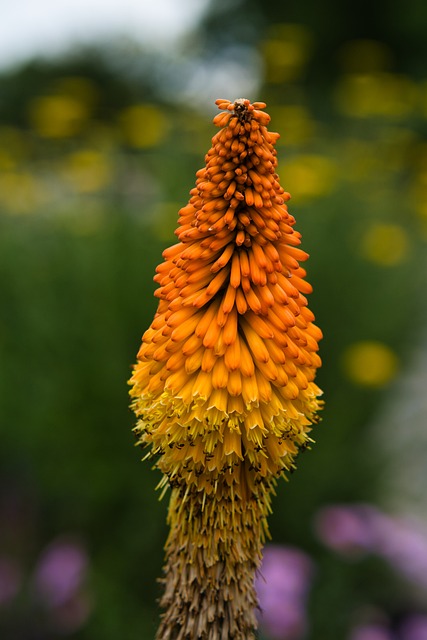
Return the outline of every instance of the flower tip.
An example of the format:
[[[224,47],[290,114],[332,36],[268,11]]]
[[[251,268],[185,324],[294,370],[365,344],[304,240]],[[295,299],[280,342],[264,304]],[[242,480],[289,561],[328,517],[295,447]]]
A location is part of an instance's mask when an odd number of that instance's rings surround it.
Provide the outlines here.
[[[252,118],[261,125],[265,126],[269,123],[271,118],[267,113],[263,111],[267,105],[263,102],[258,102],[251,103],[249,99],[245,98],[240,98],[236,99],[232,102],[226,99],[218,98],[215,103],[221,111],[222,110],[229,111],[232,116],[237,116],[241,122],[245,122],[251,120]],[[223,122],[219,113],[214,120],[214,124],[221,127],[229,123],[227,122]],[[278,134],[269,134],[271,138],[277,137],[272,142],[274,143],[280,135]]]

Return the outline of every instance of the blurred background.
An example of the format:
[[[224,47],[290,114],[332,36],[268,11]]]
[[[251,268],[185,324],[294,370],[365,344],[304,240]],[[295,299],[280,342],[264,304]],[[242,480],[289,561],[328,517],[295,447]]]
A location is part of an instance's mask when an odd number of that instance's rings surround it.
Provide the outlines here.
[[[260,639],[269,640],[425,640],[427,636],[427,340],[426,325],[427,156],[427,6],[423,0],[344,3],[335,0],[291,2],[247,0],[119,0],[61,2],[18,0],[2,3],[0,50],[0,637],[6,640],[133,640],[154,638],[166,526],[167,499],[159,502],[155,487],[160,478],[134,447],[126,384],[141,338],[155,311],[153,274],[164,247],[173,243],[178,210],[185,204],[213,135],[214,99],[246,97],[267,102],[273,131],[279,131],[279,171],[310,258],[307,275],[315,290],[309,302],[325,335],[318,384],[324,389],[326,405],[313,449],[301,456],[297,473],[278,488],[270,521],[272,536],[258,588],[262,606]]]

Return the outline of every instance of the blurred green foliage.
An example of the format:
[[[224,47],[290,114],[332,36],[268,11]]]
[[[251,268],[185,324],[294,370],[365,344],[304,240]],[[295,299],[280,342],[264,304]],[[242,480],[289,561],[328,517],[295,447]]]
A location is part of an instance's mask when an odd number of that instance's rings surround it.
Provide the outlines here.
[[[157,625],[156,600],[166,531],[166,502],[159,503],[154,489],[159,479],[133,448],[126,382],[142,335],[155,310],[153,274],[164,247],[172,242],[178,209],[185,204],[214,132],[210,111],[193,100],[167,98],[144,57],[139,76],[126,74],[99,51],[47,63],[36,62],[2,75],[0,113],[0,228],[1,472],[0,507],[2,556],[15,557],[23,574],[19,597],[0,610],[0,631],[14,638],[55,638],[55,628],[35,621],[31,579],[38,556],[50,541],[65,533],[81,536],[90,557],[89,591],[90,615],[73,637],[94,640],[151,638]],[[427,228],[427,81],[415,63],[417,19],[401,27],[415,36],[402,50],[395,21],[380,25],[378,17],[391,3],[369,4],[370,28],[353,30],[331,1],[309,19],[306,11],[289,22],[277,3],[244,3],[212,11],[198,31],[207,49],[236,37],[256,50],[265,68],[258,95],[247,97],[267,101],[273,128],[283,135],[278,144],[280,181],[294,195],[290,205],[310,258],[307,271],[314,290],[310,304],[325,335],[321,348],[324,365],[317,380],[325,392],[326,406],[313,450],[302,457],[297,474],[279,487],[270,524],[274,540],[300,546],[313,555],[319,568],[310,604],[312,639],[344,638],[356,608],[369,602],[399,611],[384,568],[346,566],[319,545],[311,523],[318,507],[329,502],[376,501],[379,451],[370,438],[370,424],[381,401],[406,365],[423,323]],[[5,517],[12,495],[24,520]]]

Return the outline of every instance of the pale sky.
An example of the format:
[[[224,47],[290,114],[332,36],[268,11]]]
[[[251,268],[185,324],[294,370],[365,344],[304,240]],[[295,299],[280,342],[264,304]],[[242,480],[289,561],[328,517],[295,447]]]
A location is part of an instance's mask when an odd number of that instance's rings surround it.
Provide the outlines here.
[[[118,36],[127,36],[151,47],[164,48],[170,46],[194,24],[202,14],[207,4],[207,0],[0,0],[0,68],[4,68],[37,54],[48,55],[62,52],[76,44],[104,41]]]

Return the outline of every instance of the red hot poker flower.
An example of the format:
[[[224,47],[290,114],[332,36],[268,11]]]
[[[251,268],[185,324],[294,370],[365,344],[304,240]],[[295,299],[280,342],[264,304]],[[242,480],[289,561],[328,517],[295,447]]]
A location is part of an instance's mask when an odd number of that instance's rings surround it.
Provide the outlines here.
[[[156,274],[158,308],[150,328],[145,332],[132,379],[133,410],[139,419],[135,431],[140,444],[149,447],[164,475],[160,485],[172,487],[168,519],[171,531],[166,544],[165,589],[161,604],[165,610],[157,636],[158,640],[205,639],[209,640],[254,639],[256,598],[253,582],[268,531],[267,516],[276,479],[294,467],[295,456],[311,442],[309,434],[321,404],[314,378],[321,361],[317,353],[321,335],[305,297],[311,290],[300,263],[307,259],[286,204],[290,197],[279,184],[275,144],[279,135],[266,130],[270,119],[263,103],[240,100],[216,100],[221,112],[213,120],[220,130],[213,138],[204,168],[197,172],[197,179],[188,204],[179,211],[178,243],[165,250]]]

